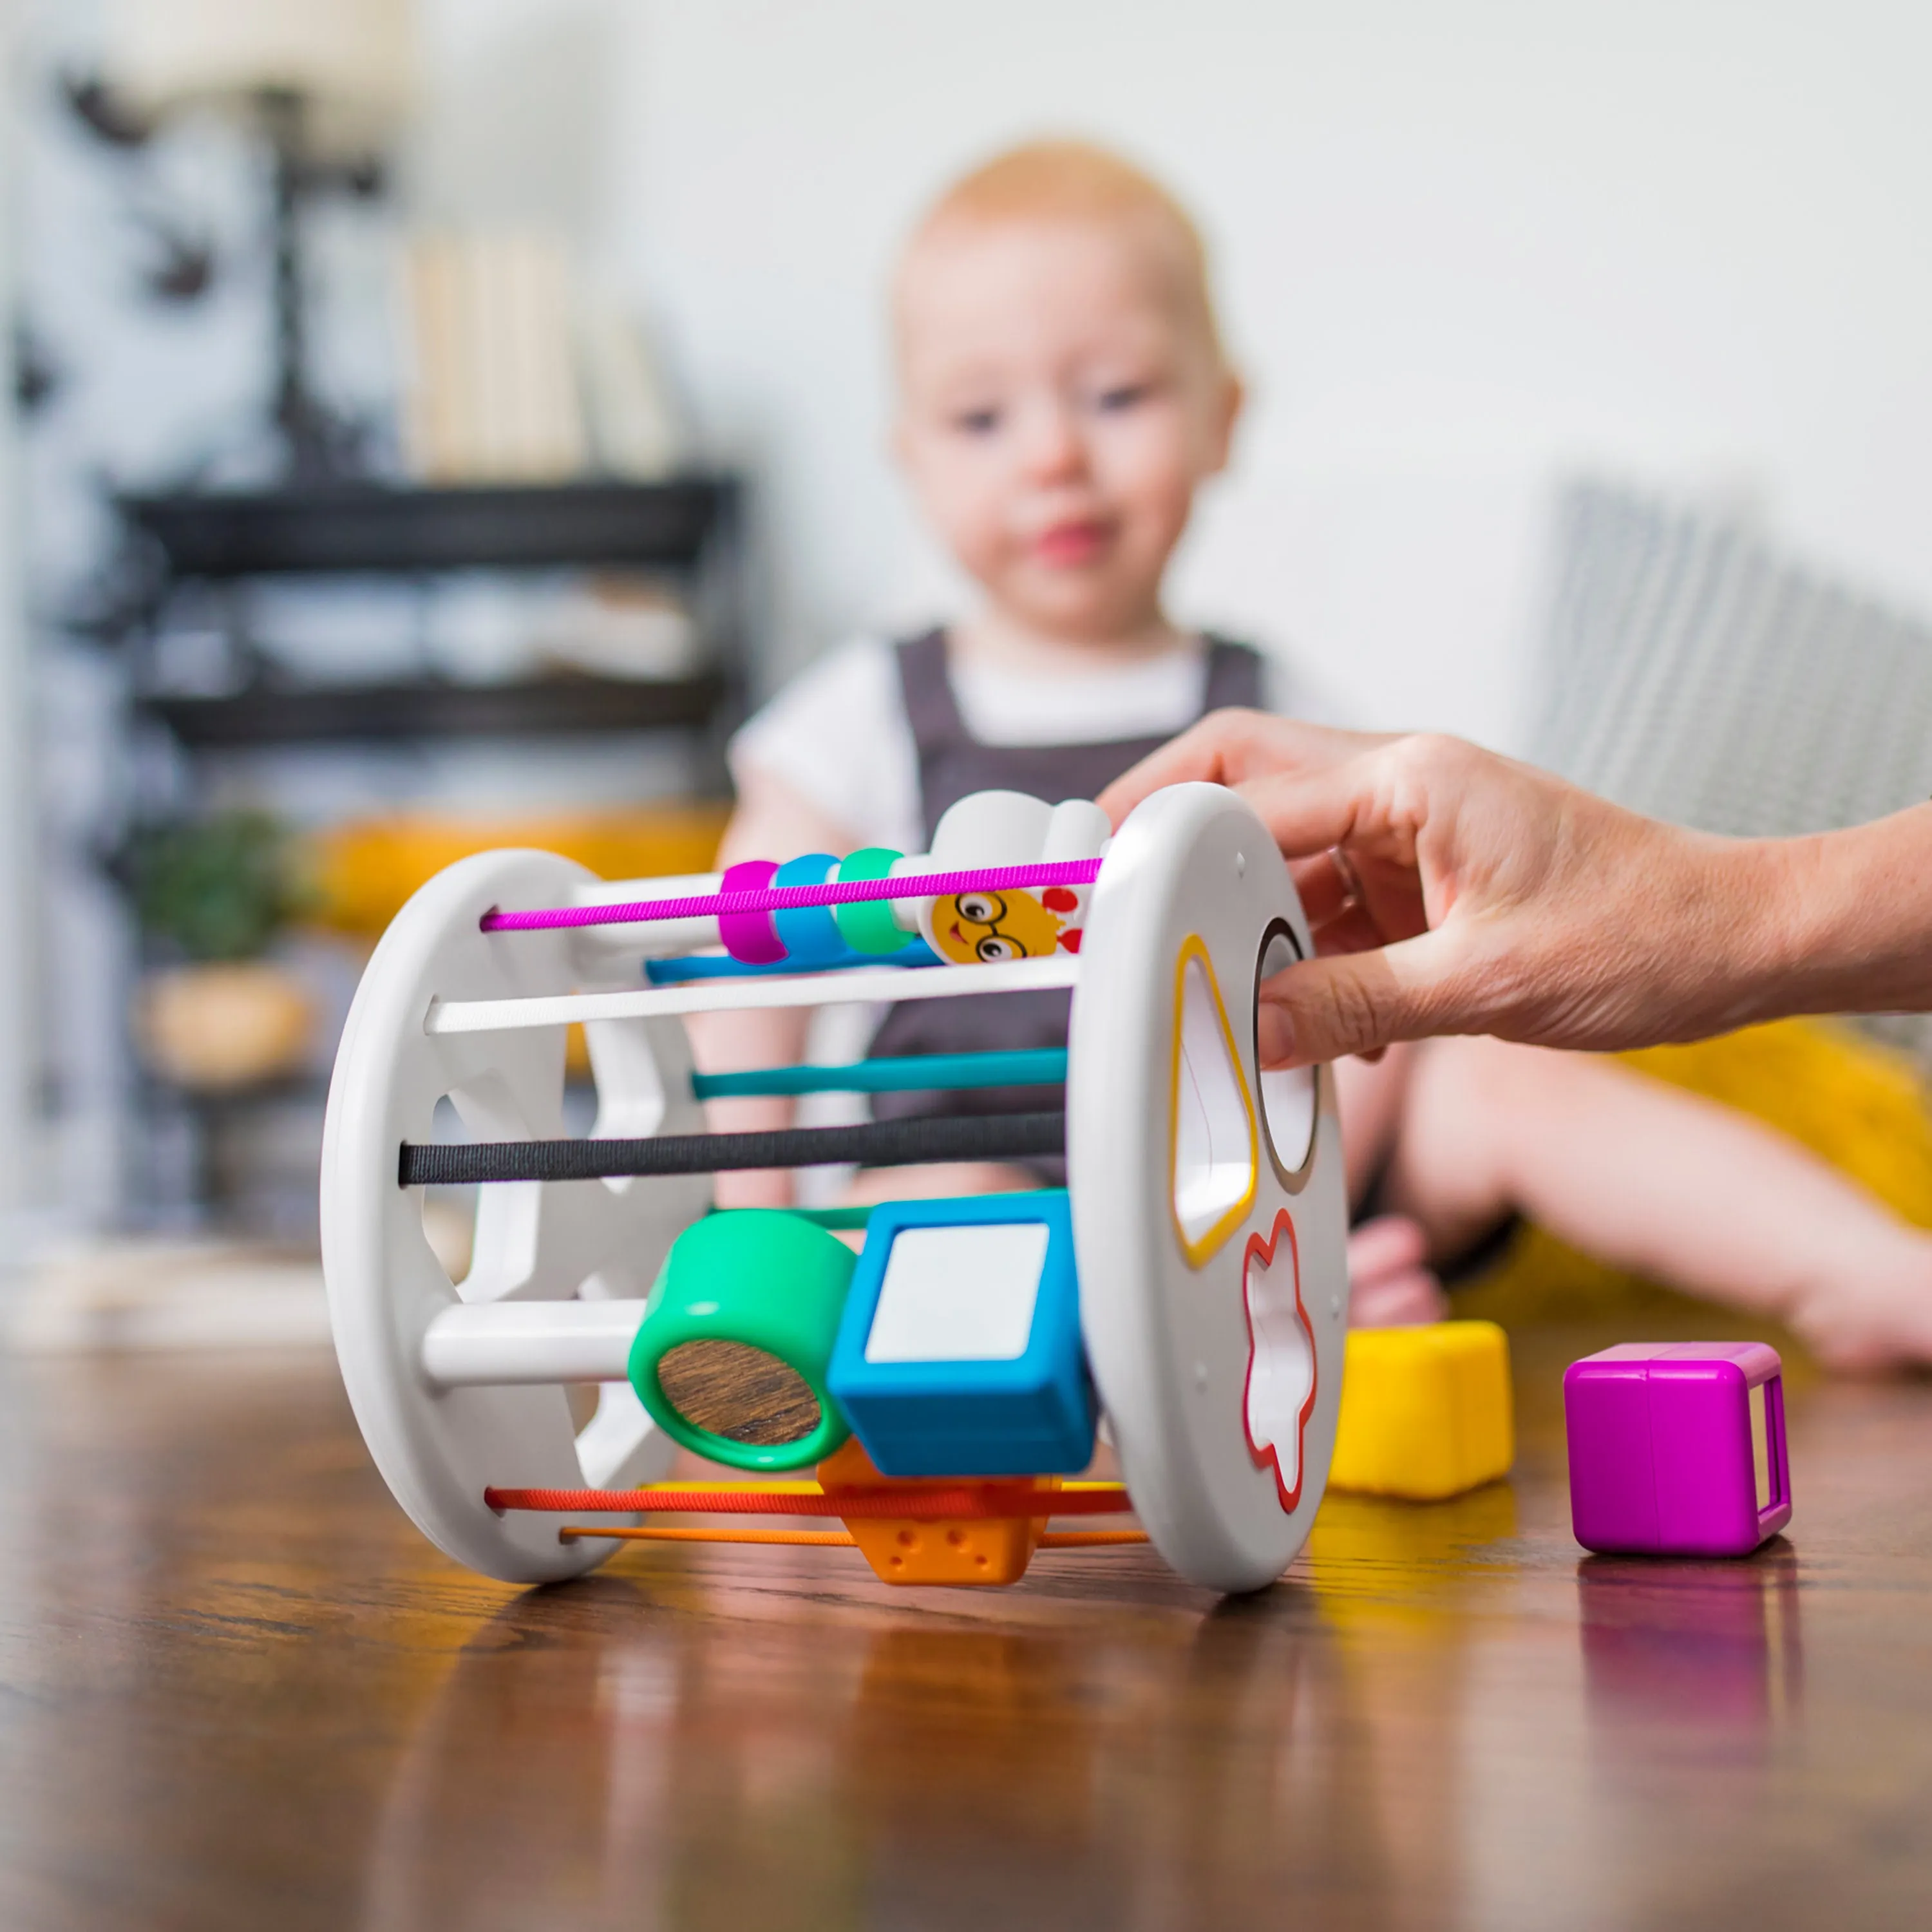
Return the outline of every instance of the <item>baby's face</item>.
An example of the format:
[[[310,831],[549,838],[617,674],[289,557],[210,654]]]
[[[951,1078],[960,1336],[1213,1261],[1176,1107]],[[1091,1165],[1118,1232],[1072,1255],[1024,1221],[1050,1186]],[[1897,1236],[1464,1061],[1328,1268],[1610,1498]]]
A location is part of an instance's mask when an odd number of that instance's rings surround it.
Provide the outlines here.
[[[960,562],[1008,614],[1034,628],[1073,640],[1104,642],[1132,634],[1158,614],[1161,575],[1186,522],[1197,484],[1224,464],[1239,394],[1198,319],[1190,315],[1155,238],[1130,224],[1012,220],[956,223],[916,242],[901,278],[898,310],[902,391],[898,448],[927,514]]]

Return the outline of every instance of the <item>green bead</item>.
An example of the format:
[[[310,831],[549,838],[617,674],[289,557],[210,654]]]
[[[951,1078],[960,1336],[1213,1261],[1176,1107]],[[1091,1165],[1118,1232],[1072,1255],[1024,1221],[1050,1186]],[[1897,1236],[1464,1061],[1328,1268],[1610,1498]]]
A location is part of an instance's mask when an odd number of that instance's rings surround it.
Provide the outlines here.
[[[828,1366],[856,1256],[832,1234],[797,1216],[779,1210],[741,1210],[711,1214],[684,1231],[674,1243],[654,1286],[628,1358],[628,1377],[644,1408],[673,1439],[700,1455],[746,1470],[772,1472],[810,1467],[840,1447],[850,1432],[826,1387]],[[818,1424],[798,1441],[774,1444],[740,1442],[692,1422],[674,1406],[661,1384],[658,1365],[682,1343],[702,1340],[736,1342],[775,1357],[802,1378],[819,1405]]]
[[[835,919],[842,938],[854,951],[875,956],[896,952],[908,944],[910,936],[897,925],[890,901],[878,900],[840,904],[834,908]],[[836,877],[839,883],[880,879],[887,877],[903,855],[886,848],[866,848],[850,854],[840,862]]]

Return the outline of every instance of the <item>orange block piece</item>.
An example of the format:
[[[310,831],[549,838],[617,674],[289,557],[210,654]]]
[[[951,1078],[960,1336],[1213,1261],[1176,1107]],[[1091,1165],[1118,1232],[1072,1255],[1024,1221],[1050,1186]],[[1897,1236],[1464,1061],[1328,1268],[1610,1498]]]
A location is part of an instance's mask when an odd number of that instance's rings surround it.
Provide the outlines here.
[[[1024,1576],[1048,1520],[1044,1513],[1040,1516],[1001,1516],[966,1521],[921,1521],[914,1518],[862,1517],[842,1520],[877,1575],[890,1585],[981,1586],[1010,1585]],[[818,1480],[828,1496],[855,1492],[956,1490],[963,1486],[957,1479],[895,1479],[880,1475],[855,1438],[818,1466]],[[1061,1486],[1058,1477],[1034,1478],[1033,1486],[1046,1500]],[[999,1487],[1010,1491],[1012,1478],[1002,1478]]]

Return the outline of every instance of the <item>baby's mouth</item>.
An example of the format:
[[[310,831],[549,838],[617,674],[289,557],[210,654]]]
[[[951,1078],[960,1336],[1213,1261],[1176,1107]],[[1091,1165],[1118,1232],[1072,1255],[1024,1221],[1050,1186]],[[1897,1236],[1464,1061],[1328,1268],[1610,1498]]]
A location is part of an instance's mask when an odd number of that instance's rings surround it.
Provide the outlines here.
[[[1112,526],[1106,518],[1091,518],[1069,520],[1051,526],[1034,540],[1034,552],[1040,561],[1052,567],[1076,567],[1094,561],[1112,540]]]

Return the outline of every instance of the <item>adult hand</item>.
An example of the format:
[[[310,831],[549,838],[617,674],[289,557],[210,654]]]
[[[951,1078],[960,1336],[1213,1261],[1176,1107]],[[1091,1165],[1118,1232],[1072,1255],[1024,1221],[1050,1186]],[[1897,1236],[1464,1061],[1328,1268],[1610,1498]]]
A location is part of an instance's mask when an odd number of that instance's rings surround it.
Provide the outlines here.
[[[1252,803],[1289,860],[1322,957],[1280,974],[1264,987],[1257,1033],[1264,1065],[1300,1065],[1376,1050],[1392,1042],[1448,1033],[1486,1033],[1522,1042],[1605,1049],[1698,1036],[1760,1016],[1759,985],[1772,950],[1763,928],[1768,846],[1690,834],[1616,808],[1549,775],[1447,736],[1378,736],[1341,732],[1244,710],[1216,712],[1125,774],[1100,800],[1117,825],[1142,799],[1166,784],[1199,779],[1234,786]]]

